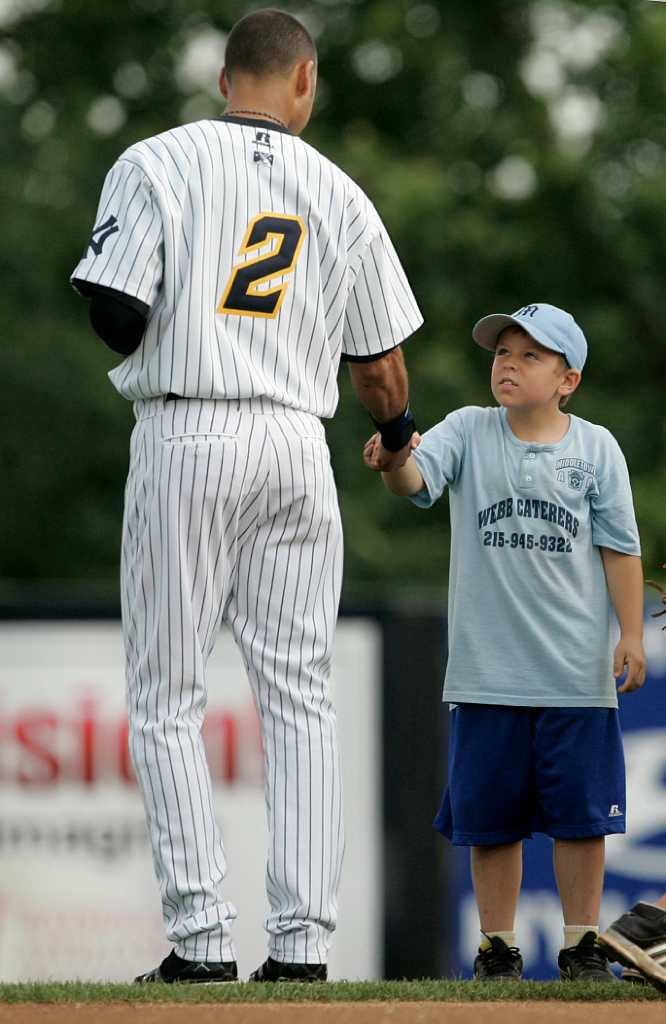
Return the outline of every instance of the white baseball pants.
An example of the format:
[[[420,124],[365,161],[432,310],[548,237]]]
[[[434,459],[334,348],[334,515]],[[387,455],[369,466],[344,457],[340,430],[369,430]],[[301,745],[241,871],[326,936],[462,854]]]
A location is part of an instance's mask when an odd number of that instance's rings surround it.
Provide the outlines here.
[[[137,402],[125,499],[121,575],[131,755],[143,796],[167,934],[179,956],[191,960],[227,961],[237,959],[230,928],[237,910],[222,894],[226,865],[222,838],[214,816],[210,776],[200,732],[207,700],[206,665],[224,618],[242,653],[261,721],[265,760],[265,787],[269,840],[266,881],[270,912],[266,922],[270,955],[283,962],[325,963],[336,922],[336,902],[343,851],[342,799],[335,717],[328,682],[342,571],[342,534],[335,486],[322,424],[316,417],[257,400],[230,402],[160,398]]]

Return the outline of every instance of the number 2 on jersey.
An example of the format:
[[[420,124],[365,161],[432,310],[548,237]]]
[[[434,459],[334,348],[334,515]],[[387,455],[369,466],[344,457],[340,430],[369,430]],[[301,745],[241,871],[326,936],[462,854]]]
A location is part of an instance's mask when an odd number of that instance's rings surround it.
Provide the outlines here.
[[[306,231],[304,221],[298,216],[273,213],[262,213],[250,221],[238,254],[249,258],[234,266],[216,312],[229,314],[273,318],[278,314],[290,283],[287,277],[294,270]],[[278,277],[283,279],[270,287],[259,287]],[[271,244],[271,250],[260,255],[258,251]]]

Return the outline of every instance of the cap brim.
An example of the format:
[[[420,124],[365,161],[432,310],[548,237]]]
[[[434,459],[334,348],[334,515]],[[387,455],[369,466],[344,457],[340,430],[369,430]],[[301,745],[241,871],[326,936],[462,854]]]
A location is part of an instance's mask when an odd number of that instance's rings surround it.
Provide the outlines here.
[[[530,324],[530,329],[527,328],[525,322],[507,314],[491,314],[479,320],[472,329],[473,340],[482,347],[494,352],[496,347],[498,337],[501,331],[508,326],[515,325],[528,334],[544,347],[563,355],[562,350],[554,345],[553,341],[535,326]]]
[[[495,350],[497,339],[499,334],[504,328],[513,324],[519,326],[523,326],[509,314],[491,314],[480,319],[473,327],[472,334],[473,340],[479,345],[491,351]]]

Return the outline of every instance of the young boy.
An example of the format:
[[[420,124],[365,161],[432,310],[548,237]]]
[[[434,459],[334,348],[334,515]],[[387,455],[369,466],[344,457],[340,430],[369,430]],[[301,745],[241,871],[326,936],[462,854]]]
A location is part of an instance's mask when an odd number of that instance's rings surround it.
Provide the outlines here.
[[[570,314],[548,303],[526,305],[515,313],[486,316],[472,330],[474,342],[494,352],[490,386],[499,408],[467,407],[454,411],[420,438],[415,434],[406,464],[382,475],[387,488],[427,509],[449,488],[452,533],[448,612],[449,654],[443,697],[454,704],[450,728],[449,783],[434,825],[456,845],[470,845],[472,875],[483,938],[474,966],[475,979],[520,979],[523,960],[515,942],[514,921],[522,875],[522,841],[538,830],[554,838],[554,868],[564,915],[564,944],[558,960],[561,979],[615,981],[597,937],[604,866],[604,835],[625,832],[624,765],[614,681],[626,671],[620,694],[644,684],[643,583],[639,543],[626,464],[618,444],[606,429],[564,412],[562,407],[578,387],[588,350],[585,336]],[[383,452],[378,433],[365,444],[364,462],[378,470]],[[610,639],[610,600],[617,614],[622,634],[612,656]]]

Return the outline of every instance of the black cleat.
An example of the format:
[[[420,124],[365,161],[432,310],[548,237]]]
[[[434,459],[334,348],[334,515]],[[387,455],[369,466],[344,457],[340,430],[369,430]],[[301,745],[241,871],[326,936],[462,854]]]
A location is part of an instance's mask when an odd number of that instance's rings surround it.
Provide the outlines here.
[[[592,931],[587,931],[577,945],[560,950],[558,961],[561,981],[588,981],[602,983],[615,983],[617,979],[608,967],[608,957],[597,941],[597,935]]]
[[[216,984],[237,981],[238,977],[236,961],[222,962],[195,962],[182,959],[172,950],[157,968],[138,976],[134,980],[134,984],[143,984],[155,982],[164,983]]]
[[[517,947],[509,946],[498,936],[493,936],[488,939],[490,946],[485,949],[481,947],[474,961],[474,981],[522,981],[523,960]]]
[[[313,964],[281,963],[269,956],[265,962],[256,970],[250,974],[249,982],[295,982],[306,983],[323,982],[327,980],[327,964]]]
[[[645,980],[653,984],[659,991],[666,992],[666,911],[639,901],[633,908],[611,924],[608,929],[599,936],[599,940],[610,960],[617,961],[628,969],[622,974],[623,979],[636,981],[636,972]]]

